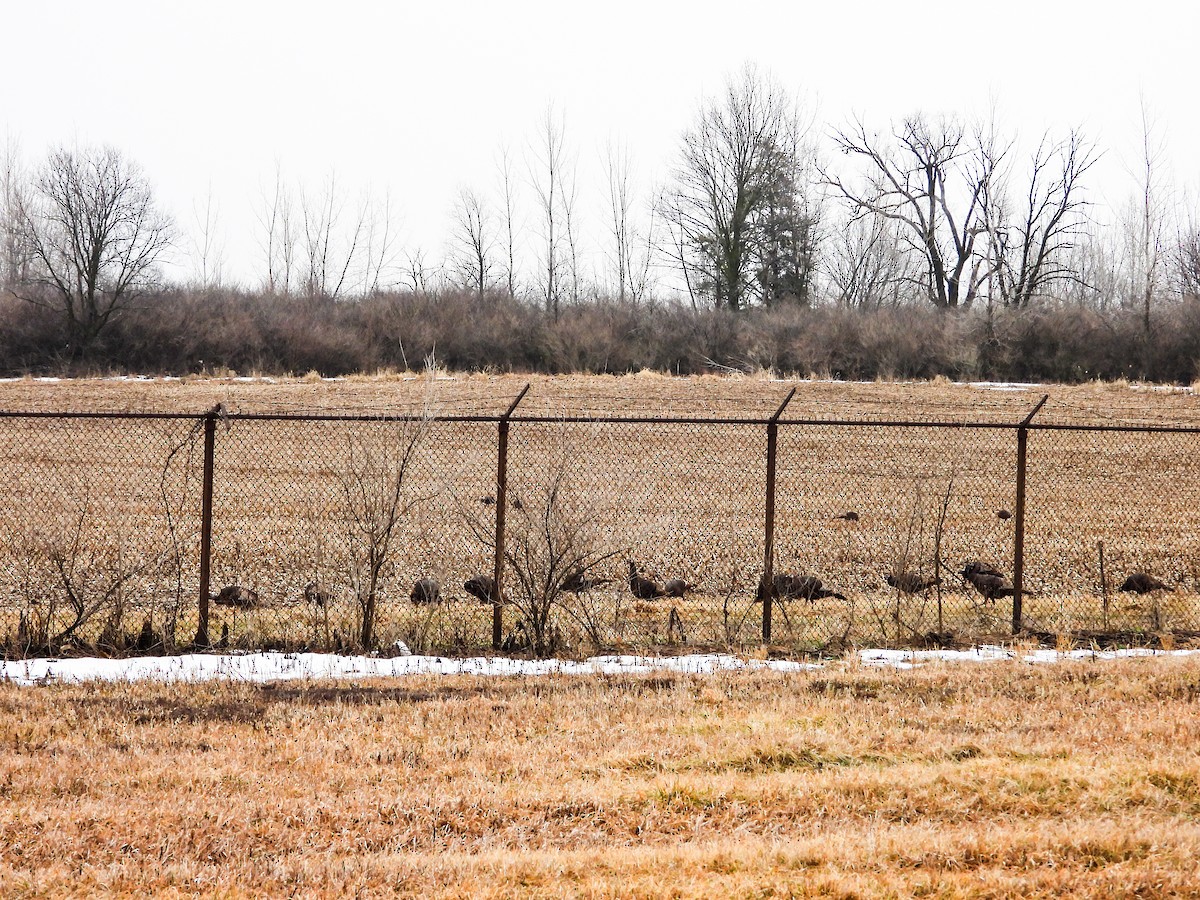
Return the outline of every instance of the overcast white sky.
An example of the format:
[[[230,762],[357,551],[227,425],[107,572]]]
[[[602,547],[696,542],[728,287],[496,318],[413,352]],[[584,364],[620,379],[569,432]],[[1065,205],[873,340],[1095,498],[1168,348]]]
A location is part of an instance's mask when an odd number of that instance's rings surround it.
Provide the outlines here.
[[[1143,91],[1167,140],[1167,156],[1180,186],[1200,182],[1200,122],[1196,113],[1198,3],[1151,0],[1137,4],[1049,0],[994,3],[800,2],[668,2],[616,0],[590,4],[525,0],[421,2],[169,2],[165,1],[9,3],[0,16],[5,38],[0,56],[0,127],[19,139],[26,157],[35,162],[52,143],[110,143],[143,165],[165,204],[185,227],[212,184],[231,273],[248,280],[262,272],[252,212],[278,161],[286,174],[316,186],[333,169],[349,193],[368,185],[378,196],[387,190],[399,208],[405,244],[440,256],[453,197],[461,186],[494,189],[496,149],[506,141],[520,158],[549,101],[565,114],[568,143],[579,153],[582,205],[601,210],[600,151],[609,137],[627,142],[643,183],[665,173],[703,94],[718,91],[727,75],[751,61],[817,105],[822,122],[837,124],[856,112],[878,127],[913,111],[979,113],[994,96],[1006,124],[1025,135],[1081,123],[1109,154],[1095,186],[1099,198],[1118,202],[1130,189],[1121,163],[1134,161],[1140,130],[1139,93]]]

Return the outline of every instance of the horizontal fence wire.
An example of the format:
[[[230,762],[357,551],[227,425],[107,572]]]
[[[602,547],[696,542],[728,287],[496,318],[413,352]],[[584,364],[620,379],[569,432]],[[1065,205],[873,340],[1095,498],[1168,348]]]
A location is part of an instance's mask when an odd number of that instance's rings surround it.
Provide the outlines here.
[[[32,412],[0,411],[0,639],[7,657],[69,653],[133,654],[214,648],[474,654],[488,652],[573,656],[614,651],[668,653],[759,648],[781,653],[835,653],[863,646],[969,645],[1026,635],[1040,640],[1165,645],[1200,638],[1200,501],[1194,479],[1200,428],[1170,425],[788,417],[786,410],[750,417],[523,414],[518,397],[506,414],[435,415],[412,409],[386,414]],[[211,516],[204,516],[205,426],[213,428]],[[1021,428],[1028,437],[1023,511],[1017,496]],[[1023,596],[1014,610],[1016,570]]]

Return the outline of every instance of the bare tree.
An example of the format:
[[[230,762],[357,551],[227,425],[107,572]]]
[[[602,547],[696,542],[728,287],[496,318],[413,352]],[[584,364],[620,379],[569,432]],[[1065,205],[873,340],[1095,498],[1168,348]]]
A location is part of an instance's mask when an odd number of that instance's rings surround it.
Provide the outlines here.
[[[1152,308],[1161,289],[1162,269],[1167,223],[1166,196],[1168,192],[1163,173],[1164,139],[1146,99],[1143,95],[1140,102],[1140,121],[1141,127],[1139,156],[1134,174],[1138,193],[1130,200],[1124,215],[1124,226],[1128,272],[1128,296],[1130,304],[1136,304],[1142,315],[1143,333],[1150,336],[1152,325]]]
[[[547,107],[529,163],[530,177],[537,199],[542,220],[544,246],[542,252],[543,294],[546,311],[552,313],[555,320],[559,317],[561,294],[562,241],[561,228],[562,182],[564,165],[564,127],[562,117],[556,116],[552,105]]]
[[[513,162],[507,145],[500,148],[497,166],[501,181],[501,206],[502,212],[505,255],[505,268],[504,279],[509,297],[516,297],[515,240],[515,189],[516,181],[513,169]]]
[[[1019,201],[1010,210],[1006,180],[1000,173],[1001,161],[995,140],[979,140],[980,154],[995,156],[983,167],[997,175],[983,185],[995,284],[1004,306],[1024,308],[1055,284],[1078,278],[1078,272],[1071,264],[1075,244],[1081,235],[1088,204],[1083,195],[1082,180],[1098,159],[1094,145],[1085,140],[1078,129],[1073,129],[1065,139],[1053,143],[1045,133],[1031,157],[1028,181],[1023,183]]]
[[[482,300],[492,283],[492,273],[494,266],[492,255],[495,243],[495,237],[491,213],[477,193],[464,187],[460,192],[452,212],[452,263],[462,283]]]
[[[346,203],[338,188],[336,174],[331,171],[320,193],[314,196],[301,191],[301,214],[303,225],[302,251],[306,269],[304,288],[308,296],[336,299],[352,289],[360,254],[365,250],[371,212],[369,194],[363,196],[350,212],[349,222],[344,225]]]
[[[20,237],[32,260],[28,283],[38,289],[22,295],[28,302],[58,311],[64,318],[73,354],[86,354],[111,322],[133,304],[146,288],[156,281],[158,263],[172,243],[175,229],[169,217],[157,208],[150,183],[139,167],[111,147],[78,149],[61,148],[51,151],[37,176],[31,196],[19,206]]]
[[[905,252],[896,222],[883,216],[867,215],[851,219],[843,227],[834,229],[824,267],[831,286],[833,298],[839,305],[867,310],[899,306],[909,298],[915,285],[921,285],[921,272],[914,264],[912,255]]]
[[[261,193],[260,201],[261,205],[255,212],[263,232],[261,240],[266,266],[265,288],[269,294],[287,296],[291,293],[296,262],[297,237],[293,215],[294,201],[290,190],[285,182],[281,166],[277,160],[274,183],[269,196],[265,190]]]
[[[193,229],[191,241],[197,280],[205,288],[218,286],[222,283],[224,271],[224,245],[220,238],[219,229],[220,212],[219,205],[214,199],[210,182],[202,204],[193,202]]]
[[[867,170],[864,182],[858,185],[837,174],[825,173],[825,182],[849,204],[853,219],[871,214],[886,217],[903,225],[912,247],[921,254],[927,271],[926,281],[930,300],[940,309],[970,306],[990,272],[988,258],[975,243],[987,233],[985,191],[1004,152],[983,153],[969,140],[962,125],[955,119],[928,120],[919,115],[904,119],[892,137],[896,144],[869,132],[859,119],[851,127],[834,132],[835,145],[845,154],[860,159]]]
[[[381,204],[373,200],[367,200],[370,206],[363,250],[363,294],[373,294],[392,285],[395,279],[394,269],[398,253],[397,247],[396,226],[390,192],[385,191]]]
[[[664,194],[662,212],[669,222],[672,235],[671,256],[677,260],[694,301],[696,292],[710,297],[717,306],[739,311],[748,305],[756,278],[762,269],[764,237],[769,245],[772,212],[782,216],[785,206],[795,207],[785,195],[797,185],[792,175],[802,130],[795,103],[773,79],[761,77],[753,67],[746,67],[738,78],[730,78],[722,96],[702,107],[695,125],[684,134],[681,160],[670,189]],[[772,224],[778,231],[783,224],[781,217]]]
[[[29,280],[32,261],[29,249],[21,230],[21,208],[30,202],[30,186],[28,177],[24,169],[19,145],[16,139],[9,134],[0,153],[0,287],[14,287]]]
[[[438,268],[431,269],[426,260],[424,248],[418,247],[405,251],[405,262],[401,270],[401,284],[408,290],[417,294],[429,294],[435,285],[442,280]]]
[[[1182,217],[1178,228],[1176,241],[1172,251],[1172,264],[1174,288],[1181,297],[1200,298],[1200,213],[1193,206],[1189,206],[1185,217]]]
[[[656,216],[655,204],[649,204],[649,216],[643,231],[635,220],[635,174],[628,147],[623,144],[610,142],[605,147],[603,161],[606,178],[610,238],[609,265],[616,284],[617,297],[621,302],[630,301],[635,303],[641,300],[649,289],[650,269],[654,252]]]
[[[580,225],[577,214],[578,200],[578,182],[576,161],[574,157],[564,159],[562,173],[562,188],[560,192],[566,247],[566,264],[570,280],[570,301],[577,304],[581,296],[580,263]]]

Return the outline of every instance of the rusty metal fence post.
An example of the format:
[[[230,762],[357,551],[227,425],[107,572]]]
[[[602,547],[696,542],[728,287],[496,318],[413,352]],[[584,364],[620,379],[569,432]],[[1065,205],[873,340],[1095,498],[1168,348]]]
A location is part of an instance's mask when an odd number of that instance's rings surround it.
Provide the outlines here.
[[[199,619],[194,644],[201,649],[210,646],[208,629],[209,621],[212,515],[213,483],[216,422],[223,409],[219,404],[204,415],[204,443],[199,572]]]
[[[503,601],[502,582],[505,547],[505,529],[507,498],[507,467],[510,420],[518,405],[530,389],[530,384],[526,384],[512,402],[499,421],[498,432],[496,515],[495,526],[495,550],[493,564],[492,602],[493,606],[492,635],[492,650],[500,650],[503,638],[503,619],[502,615]]]
[[[1048,395],[1044,395],[1041,399],[1018,426],[1014,546],[1012,628],[1013,635],[1019,634],[1022,628],[1025,512],[1026,504],[1026,476],[1028,429],[1032,420],[1048,400]]]
[[[797,390],[793,387],[784,399],[767,425],[767,459],[764,528],[764,555],[763,574],[759,592],[762,604],[762,640],[764,644],[770,642],[772,627],[772,608],[775,595],[773,573],[776,477],[778,421]]]

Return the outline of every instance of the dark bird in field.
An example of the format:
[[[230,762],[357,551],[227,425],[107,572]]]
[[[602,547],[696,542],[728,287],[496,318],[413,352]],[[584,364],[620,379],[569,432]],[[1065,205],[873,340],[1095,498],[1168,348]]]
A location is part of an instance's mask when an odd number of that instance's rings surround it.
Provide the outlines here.
[[[1007,520],[1012,518],[1012,513],[1006,509],[1002,509],[997,511],[996,516],[1001,520]]]
[[[683,598],[687,592],[693,590],[692,586],[688,584],[683,580],[678,578],[672,578],[665,582],[663,589],[665,596],[675,598]]]
[[[519,510],[523,510],[524,506],[520,498],[514,495],[513,499],[511,500],[511,504],[514,509]]]
[[[304,588],[304,598],[306,602],[319,608],[324,608],[333,604],[333,596],[327,589],[315,582],[311,582]]]
[[[212,602],[217,605],[243,609],[251,609],[259,606],[259,596],[255,591],[238,585],[230,585],[223,588],[216,596],[212,598]]]
[[[481,604],[492,604],[492,593],[494,585],[494,579],[490,576],[482,574],[475,574],[466,580],[463,585],[464,590],[479,600]]]
[[[1158,590],[1168,590],[1169,586],[1155,577],[1143,572],[1135,572],[1127,577],[1119,589],[1125,592],[1143,594]]]
[[[496,500],[494,496],[490,495],[487,495],[478,499],[480,503],[486,506],[493,506],[496,504]]]
[[[440,603],[442,599],[439,582],[433,577],[424,577],[417,580],[414,584],[410,594],[411,603],[419,605]]]
[[[585,592],[610,583],[612,579],[606,578],[595,578],[589,577],[585,570],[580,568],[573,571],[566,576],[562,583],[562,590],[577,594]]]
[[[835,520],[843,520],[848,522],[855,523],[859,521],[860,517],[858,513],[851,510],[832,518]]]
[[[913,595],[923,594],[933,587],[942,583],[942,578],[936,577],[927,579],[915,573],[909,572],[904,572],[897,574],[886,574],[885,579],[887,584],[903,593]]]
[[[663,588],[656,582],[641,575],[636,564],[630,560],[629,564],[629,585],[631,592],[636,598],[646,600],[658,598],[664,596]]]
[[[775,596],[781,600],[803,599],[812,602],[818,599],[833,598],[844,600],[848,599],[843,595],[825,587],[823,581],[816,576],[781,573],[774,575],[772,579]]]
[[[960,574],[967,581],[988,601],[993,601],[1006,596],[1014,596],[1014,587],[1007,577],[995,567],[975,560],[966,561]]]
[[[148,652],[160,643],[159,639],[154,630],[150,619],[147,617],[144,622],[136,642],[136,649],[140,652]]]

